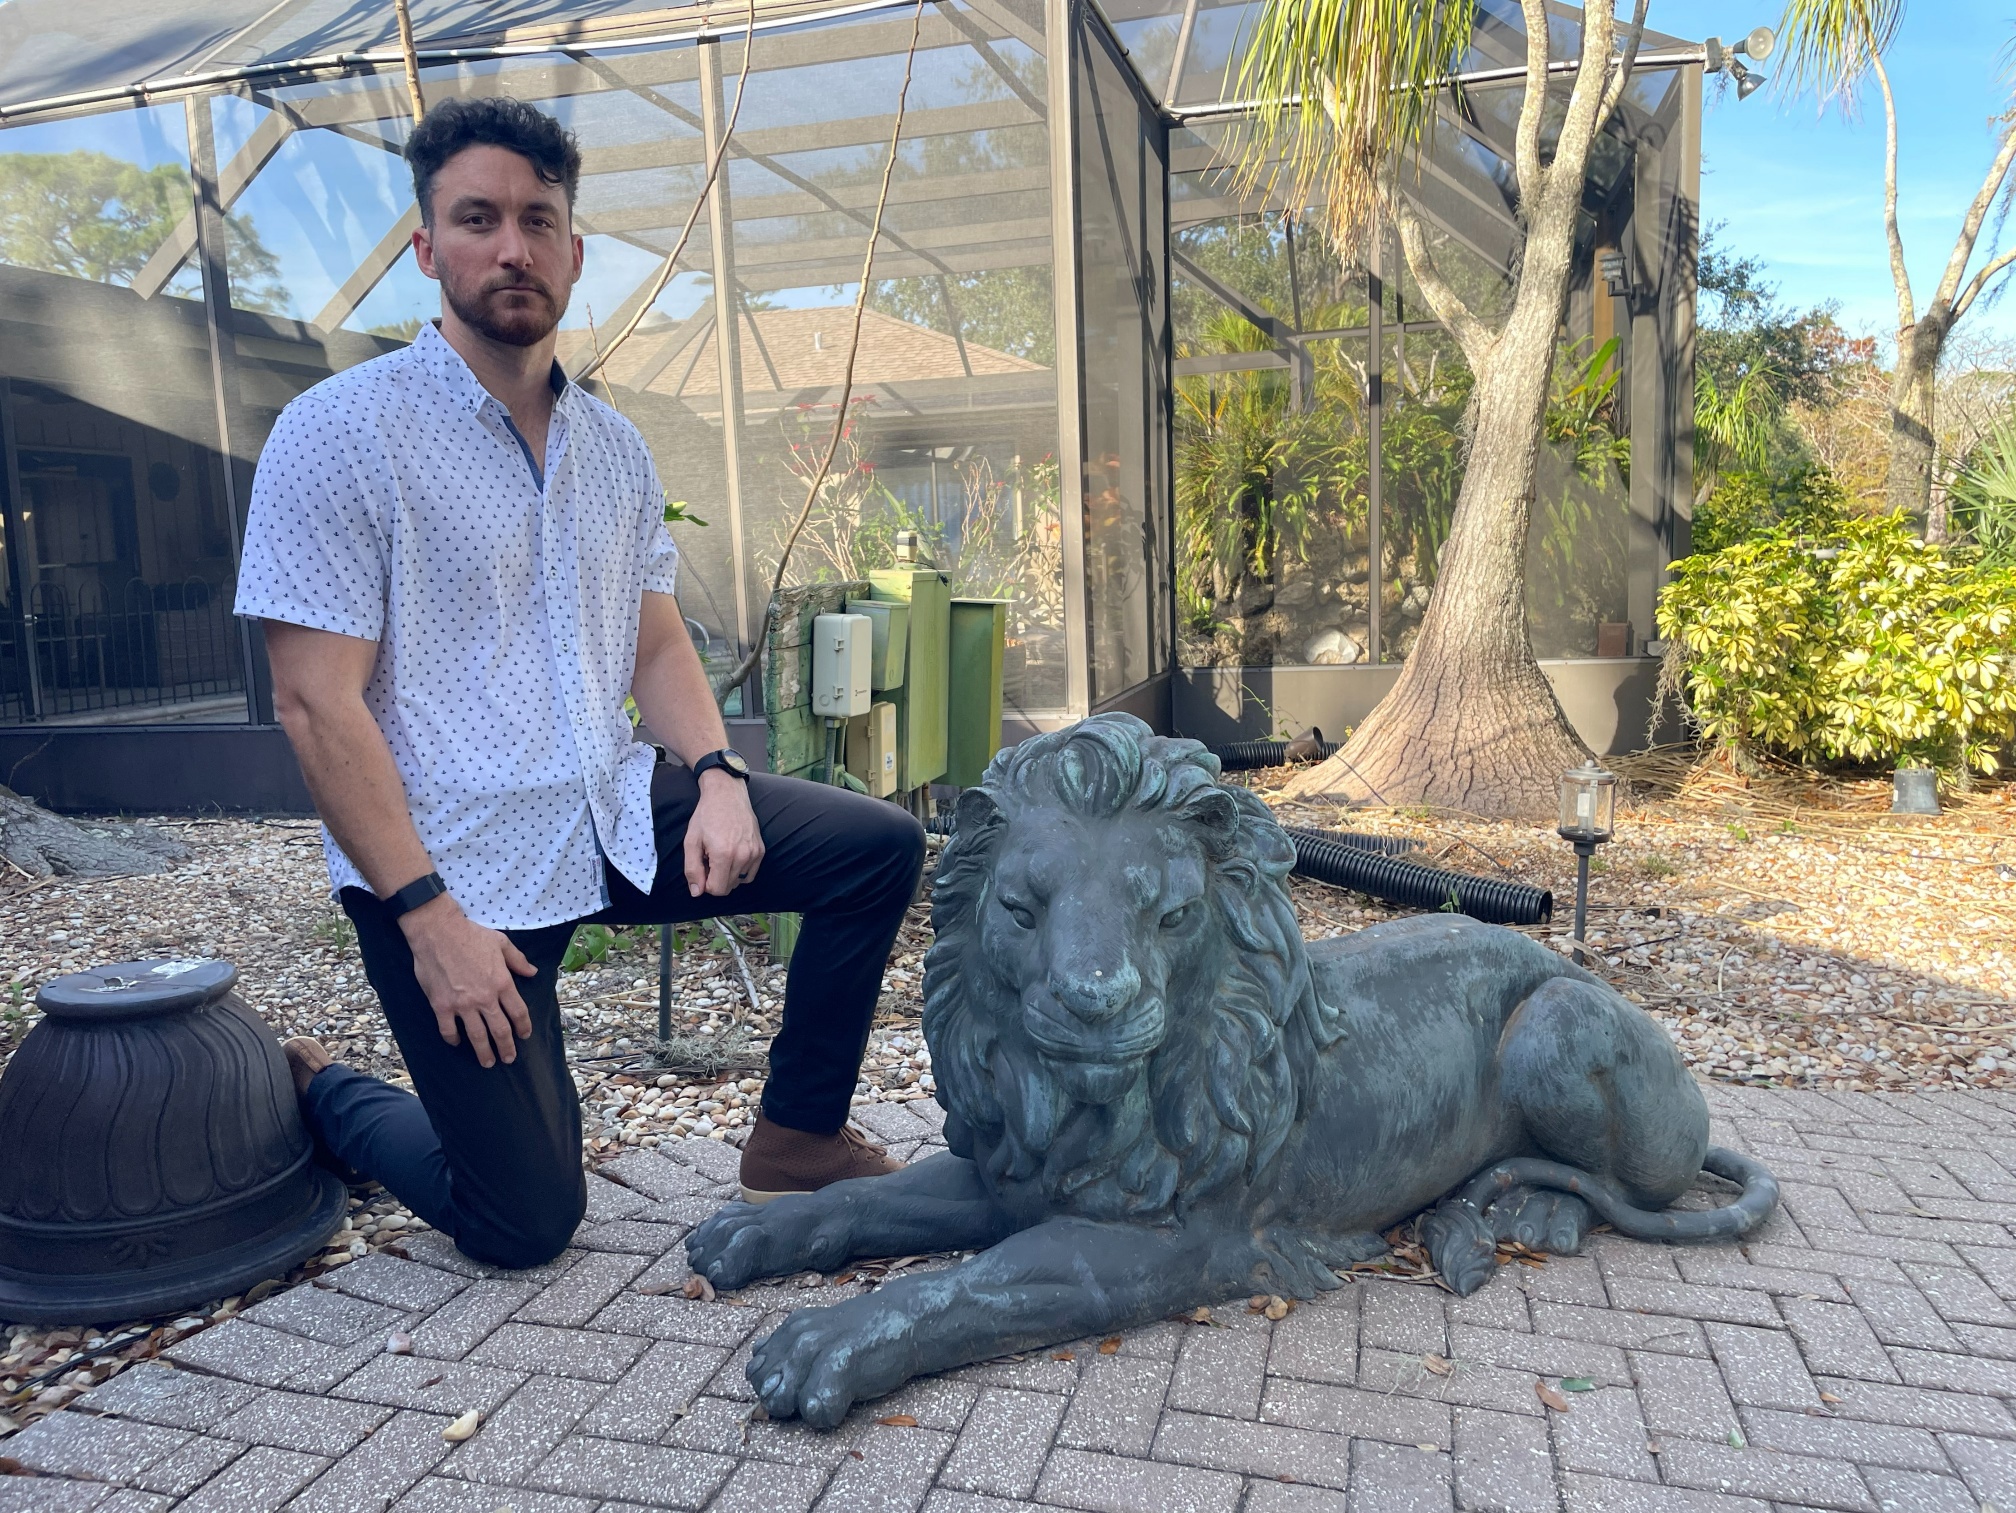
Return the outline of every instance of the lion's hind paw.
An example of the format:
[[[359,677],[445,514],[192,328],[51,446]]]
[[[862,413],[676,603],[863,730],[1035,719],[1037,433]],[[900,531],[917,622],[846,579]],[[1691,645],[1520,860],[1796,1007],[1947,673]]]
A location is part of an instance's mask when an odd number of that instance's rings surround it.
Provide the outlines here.
[[[1467,1297],[1479,1289],[1495,1273],[1497,1240],[1475,1206],[1460,1199],[1447,1199],[1421,1218],[1418,1230],[1434,1267],[1455,1294]]]
[[[1488,1221],[1496,1239],[1514,1241],[1530,1250],[1565,1256],[1577,1254],[1590,1227],[1590,1210],[1585,1200],[1573,1194],[1540,1189],[1515,1187],[1489,1204]]]

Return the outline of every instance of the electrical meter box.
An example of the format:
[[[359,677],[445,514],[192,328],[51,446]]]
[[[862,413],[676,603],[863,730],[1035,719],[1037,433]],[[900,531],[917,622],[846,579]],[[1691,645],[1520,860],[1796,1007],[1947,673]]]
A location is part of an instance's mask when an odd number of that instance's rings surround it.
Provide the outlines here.
[[[903,686],[907,658],[911,606],[907,603],[860,599],[849,599],[846,604],[847,614],[868,614],[874,622],[873,631],[871,688],[878,693]]]
[[[870,797],[888,797],[897,791],[898,762],[896,707],[892,702],[878,701],[871,706],[868,714],[850,720],[847,729],[846,768],[863,783]]]
[[[892,692],[898,721],[898,789],[907,793],[945,777],[949,730],[950,624],[951,602],[949,575],[934,569],[907,566],[873,571],[867,575],[876,601],[905,604],[909,610],[908,655],[902,687]]]
[[[825,718],[842,719],[868,714],[872,698],[871,687],[873,625],[869,616],[857,614],[822,614],[814,618],[812,708],[815,715]]]

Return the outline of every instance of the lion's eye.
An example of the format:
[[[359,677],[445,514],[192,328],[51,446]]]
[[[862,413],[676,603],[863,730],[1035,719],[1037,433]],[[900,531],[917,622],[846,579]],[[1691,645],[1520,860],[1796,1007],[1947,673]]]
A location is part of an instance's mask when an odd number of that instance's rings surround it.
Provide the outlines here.
[[[1194,902],[1184,904],[1165,913],[1160,920],[1160,927],[1165,930],[1174,930],[1182,927],[1190,921],[1195,911],[1195,906]]]
[[[1018,926],[1024,929],[1033,929],[1035,925],[1034,915],[1030,910],[1019,904],[1002,900],[1002,907],[1010,916]]]

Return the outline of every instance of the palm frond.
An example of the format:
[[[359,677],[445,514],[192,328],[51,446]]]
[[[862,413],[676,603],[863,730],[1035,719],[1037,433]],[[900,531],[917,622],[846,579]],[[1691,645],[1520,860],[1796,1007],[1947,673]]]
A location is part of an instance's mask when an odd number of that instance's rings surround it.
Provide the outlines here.
[[[1778,37],[1786,58],[1778,71],[1780,84],[1794,94],[1811,89],[1824,104],[1838,100],[1847,107],[1874,57],[1888,48],[1904,15],[1905,0],[1788,0]]]
[[[1434,118],[1440,82],[1458,70],[1471,42],[1477,8],[1470,0],[1265,0],[1237,72],[1236,95],[1259,103],[1243,135],[1238,178],[1244,193],[1267,192],[1286,178],[1289,203],[1298,208],[1324,204],[1333,244],[1352,247],[1376,206],[1380,178],[1394,159],[1419,149]]]

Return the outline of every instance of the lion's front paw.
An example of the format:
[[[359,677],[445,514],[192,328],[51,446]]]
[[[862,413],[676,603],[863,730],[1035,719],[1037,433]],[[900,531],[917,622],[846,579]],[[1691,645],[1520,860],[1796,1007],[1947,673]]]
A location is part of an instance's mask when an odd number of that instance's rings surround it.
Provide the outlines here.
[[[689,1264],[718,1288],[737,1288],[761,1277],[783,1275],[810,1269],[827,1270],[841,1263],[850,1255],[848,1227],[844,1209],[815,1193],[780,1198],[761,1206],[744,1203],[730,1203],[696,1228],[686,1241]]]
[[[878,1296],[870,1295],[827,1307],[800,1309],[753,1350],[746,1373],[766,1412],[774,1418],[798,1417],[815,1429],[837,1428],[855,1402],[883,1395],[908,1379],[910,1318]]]

